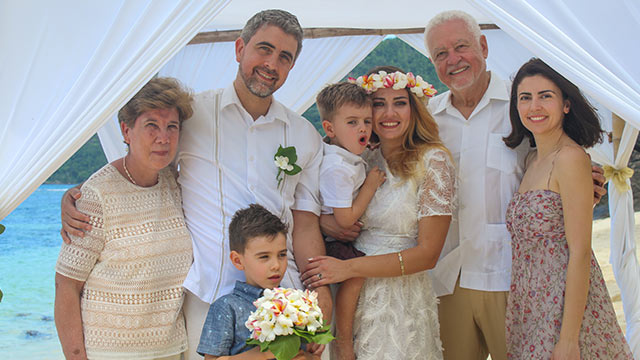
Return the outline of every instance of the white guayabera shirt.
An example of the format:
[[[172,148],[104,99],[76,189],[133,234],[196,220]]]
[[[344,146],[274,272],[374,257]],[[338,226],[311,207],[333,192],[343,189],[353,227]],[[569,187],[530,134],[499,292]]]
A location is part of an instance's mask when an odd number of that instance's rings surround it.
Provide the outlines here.
[[[512,195],[517,191],[522,177],[524,160],[530,149],[527,138],[516,150],[508,148],[501,139],[511,132],[509,116],[509,97],[510,85],[492,72],[489,87],[467,121],[451,103],[450,91],[431,99],[429,109],[438,124],[442,140],[453,156],[458,172],[458,210],[452,221],[439,261],[431,273],[434,279],[434,289],[437,296],[451,294],[460,274],[460,287],[486,291],[509,291],[511,277],[511,240],[505,224],[505,212]]]
[[[254,120],[242,106],[232,85],[225,89],[213,90],[197,94],[194,99],[194,116],[183,123],[177,159],[180,173],[178,181],[182,188],[183,206],[186,221],[193,238],[194,262],[183,285],[202,300],[210,304],[219,297],[232,291],[236,280],[244,281],[244,274],[233,266],[229,261],[228,226],[234,213],[252,203],[260,204],[278,216],[289,225],[290,232],[287,238],[288,258],[288,268],[281,285],[285,287],[302,288],[297,268],[294,261],[291,235],[292,223],[292,210],[302,210],[320,214],[318,187],[319,170],[322,159],[322,144],[321,137],[312,124],[274,99],[267,114]],[[295,146],[298,158],[296,163],[304,170],[295,175],[284,175],[284,179],[279,187],[276,178],[278,169],[273,157],[280,146]]]

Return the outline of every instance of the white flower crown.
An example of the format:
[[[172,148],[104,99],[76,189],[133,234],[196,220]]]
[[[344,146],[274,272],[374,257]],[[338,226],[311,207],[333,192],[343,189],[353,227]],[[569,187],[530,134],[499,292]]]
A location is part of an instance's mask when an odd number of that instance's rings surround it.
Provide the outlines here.
[[[356,79],[349,77],[348,80],[350,83],[354,83],[366,90],[369,94],[376,91],[381,88],[392,88],[396,90],[406,88],[410,89],[416,96],[421,97],[425,96],[432,97],[437,93],[437,90],[429,83],[423,80],[422,76],[415,76],[410,72],[406,74],[399,71],[389,74],[384,71],[380,71],[377,73],[361,76]]]

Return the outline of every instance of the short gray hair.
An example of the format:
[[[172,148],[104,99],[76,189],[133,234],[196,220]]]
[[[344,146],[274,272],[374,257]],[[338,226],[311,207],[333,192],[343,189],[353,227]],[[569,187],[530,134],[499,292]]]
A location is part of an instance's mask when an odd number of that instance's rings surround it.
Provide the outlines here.
[[[430,31],[435,27],[449,21],[454,20],[459,20],[463,21],[466,25],[469,32],[473,34],[478,42],[482,34],[481,29],[479,25],[473,16],[463,11],[457,10],[451,10],[442,12],[433,17],[428,23],[425,28],[424,37],[424,41],[427,53],[429,57],[431,56],[427,40],[427,37]]]
[[[303,31],[301,26],[296,16],[286,11],[277,9],[268,9],[257,13],[248,20],[243,29],[240,36],[246,45],[260,28],[266,25],[273,25],[278,27],[287,34],[294,36],[298,45],[294,59],[297,59],[302,47]]]

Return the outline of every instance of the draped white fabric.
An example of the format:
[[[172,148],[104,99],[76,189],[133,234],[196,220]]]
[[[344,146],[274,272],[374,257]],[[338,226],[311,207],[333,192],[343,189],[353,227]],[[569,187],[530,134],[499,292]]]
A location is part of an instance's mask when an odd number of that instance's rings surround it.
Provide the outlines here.
[[[327,84],[339,81],[381,42],[384,37],[377,35],[371,36],[351,36],[335,38],[305,39],[301,53],[282,88],[277,91],[274,95],[279,101],[298,113],[302,113],[315,102],[315,95]],[[159,75],[175,77],[197,92],[225,87],[235,79],[238,64],[235,60],[235,49],[233,41],[209,44],[189,45],[177,54],[160,70]],[[115,118],[100,129],[99,134],[101,143],[109,161],[125,155],[121,135]]]
[[[524,46],[568,78],[589,95],[627,121],[640,128],[640,67],[637,66],[638,52],[632,44],[638,44],[637,35],[640,30],[640,3],[636,1],[621,0],[599,1],[570,0],[558,1],[529,0],[468,0],[491,16],[499,27]]]
[[[637,44],[637,35],[640,30],[640,4],[635,1],[622,0],[608,1],[590,1],[588,5],[582,0],[565,0],[561,2],[552,2],[537,0],[469,0],[478,8],[493,18],[499,27],[573,82],[585,92],[627,121],[618,153],[614,158],[596,153],[602,163],[613,166],[618,169],[626,167],[637,136],[637,130],[630,128],[629,124],[640,128],[640,69],[637,65],[638,53],[633,44]],[[621,193],[615,187],[609,185],[609,203],[611,219],[611,261],[616,279],[619,285],[627,324],[626,335],[636,359],[640,359],[640,267],[637,260],[634,237],[633,197],[631,190]]]
[[[610,259],[616,280],[621,290],[621,295],[626,323],[626,337],[636,359],[640,359],[640,288],[639,284],[640,274],[640,267],[636,254],[636,248],[634,236],[635,226],[635,219],[633,205],[633,196],[632,189],[621,193],[611,181],[608,188],[609,196],[609,209],[611,221],[610,246]],[[626,122],[617,156],[614,161],[605,163],[617,169],[626,168],[638,135],[638,130]],[[631,183],[627,179],[627,184]]]
[[[0,161],[3,170],[0,174],[0,220],[7,215],[25,199],[102,126],[106,120],[166,62],[218,13],[229,0],[208,1],[168,0],[98,0],[94,1],[64,0],[45,2],[34,0],[0,1],[0,59]]]

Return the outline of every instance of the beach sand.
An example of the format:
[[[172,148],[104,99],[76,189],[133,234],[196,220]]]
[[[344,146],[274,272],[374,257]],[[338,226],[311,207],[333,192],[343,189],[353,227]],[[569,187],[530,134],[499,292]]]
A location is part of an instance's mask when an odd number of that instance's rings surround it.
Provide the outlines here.
[[[618,321],[623,331],[626,332],[626,327],[619,287],[615,280],[612,267],[609,262],[610,252],[610,218],[593,221],[592,234],[592,247],[599,264],[602,270],[605,281],[610,295],[613,301],[613,305],[616,312]],[[635,228],[636,256],[638,256],[637,248],[640,248],[640,212],[635,212]]]

